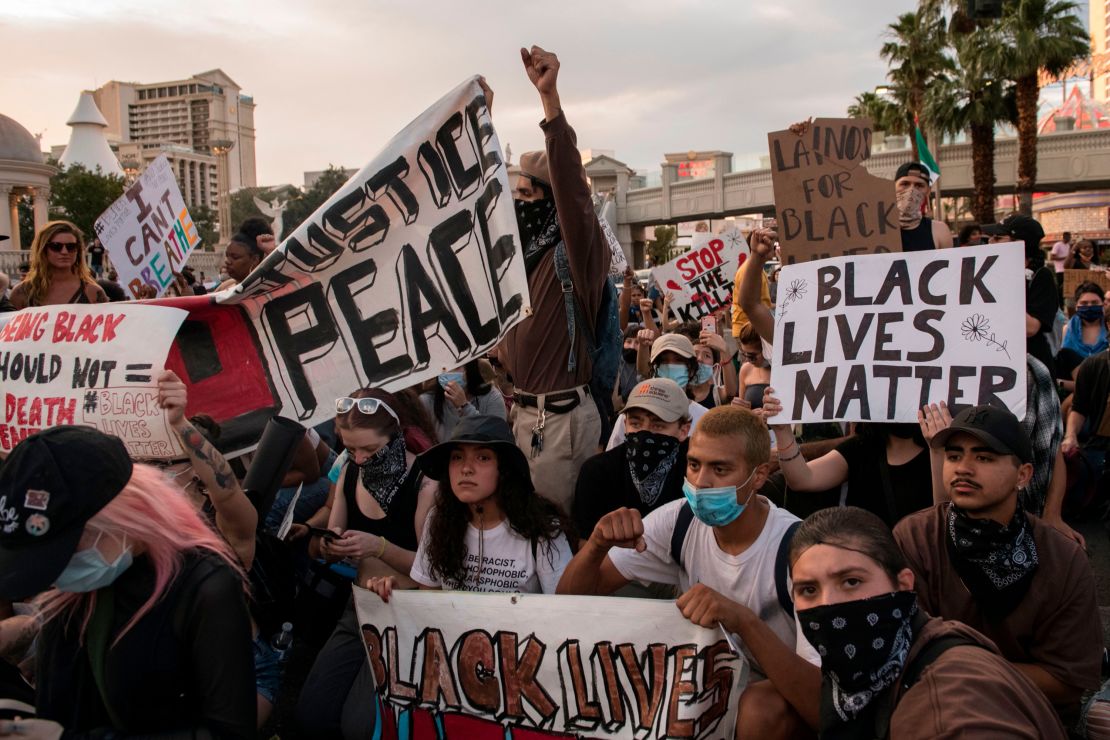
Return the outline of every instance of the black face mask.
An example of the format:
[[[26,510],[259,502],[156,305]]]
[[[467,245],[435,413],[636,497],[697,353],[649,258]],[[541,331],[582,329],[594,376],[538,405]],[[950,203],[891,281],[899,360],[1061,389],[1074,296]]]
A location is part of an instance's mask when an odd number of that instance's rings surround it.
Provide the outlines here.
[[[916,629],[917,597],[913,591],[899,591],[867,599],[828,605],[798,611],[797,616],[804,635],[821,656],[822,685],[821,736],[870,737],[876,700],[893,685],[901,674],[914,639]],[[826,733],[827,728],[836,728],[836,733]]]
[[[364,486],[386,514],[407,475],[406,446],[403,434],[398,431],[388,443],[367,460],[360,468],[360,478]]]
[[[526,272],[531,273],[540,260],[548,250],[556,245],[561,239],[554,201],[549,199],[534,201],[514,200],[518,228],[522,242]]]
[[[635,364],[637,359],[637,349],[633,348],[634,349],[624,349],[622,353],[623,360],[628,364]]]
[[[634,483],[642,501],[649,506],[654,505],[662,492],[665,481],[677,458],[677,454],[680,443],[676,437],[644,430],[626,434],[625,447],[626,460]]]
[[[1023,600],[1029,589],[1039,563],[1037,550],[1032,531],[1020,502],[1009,524],[1005,526],[989,519],[973,519],[953,504],[949,507],[947,544],[953,565],[984,614],[996,620],[1005,617]]]

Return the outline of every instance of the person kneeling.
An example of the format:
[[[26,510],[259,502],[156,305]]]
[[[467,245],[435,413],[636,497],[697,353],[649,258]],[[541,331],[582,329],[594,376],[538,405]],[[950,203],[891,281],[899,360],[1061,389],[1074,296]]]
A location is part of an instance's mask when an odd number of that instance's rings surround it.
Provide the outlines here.
[[[1007,662],[989,639],[960,622],[928,617],[918,604],[914,575],[888,528],[876,515],[856,507],[823,509],[809,516],[793,536],[790,553],[794,598],[802,631],[821,655],[820,738],[917,738],[962,737],[1063,738],[1067,736],[1052,706],[1035,684]]]

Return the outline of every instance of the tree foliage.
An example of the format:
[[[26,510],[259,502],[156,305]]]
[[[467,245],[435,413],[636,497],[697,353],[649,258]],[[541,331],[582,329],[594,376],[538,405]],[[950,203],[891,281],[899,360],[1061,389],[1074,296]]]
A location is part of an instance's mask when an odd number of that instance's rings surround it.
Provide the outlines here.
[[[672,226],[657,226],[654,230],[654,239],[649,241],[646,246],[646,251],[651,260],[652,266],[658,266],[664,264],[674,258],[677,247],[677,229]]]
[[[93,227],[97,218],[117,199],[124,193],[126,185],[123,177],[104,174],[99,167],[94,172],[78,164],[61,169],[51,180],[50,215],[52,219],[65,219],[75,223],[90,239],[94,232]]]

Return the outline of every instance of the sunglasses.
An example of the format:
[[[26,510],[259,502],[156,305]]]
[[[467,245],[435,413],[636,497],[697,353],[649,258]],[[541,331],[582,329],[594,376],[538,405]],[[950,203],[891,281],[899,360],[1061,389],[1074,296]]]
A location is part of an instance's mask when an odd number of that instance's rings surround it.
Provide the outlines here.
[[[746,361],[753,362],[756,358],[760,356],[760,353],[755,353],[741,352],[740,354],[742,358]]]
[[[78,248],[78,244],[76,242],[70,243],[51,241],[46,244],[46,247],[53,252],[57,253],[61,253],[63,250],[67,252],[76,252]]]
[[[336,399],[335,406],[337,414],[344,414],[356,409],[363,414],[370,415],[377,413],[380,409],[386,411],[400,425],[400,421],[397,415],[388,404],[376,398],[368,397],[355,399],[350,397],[342,397]]]

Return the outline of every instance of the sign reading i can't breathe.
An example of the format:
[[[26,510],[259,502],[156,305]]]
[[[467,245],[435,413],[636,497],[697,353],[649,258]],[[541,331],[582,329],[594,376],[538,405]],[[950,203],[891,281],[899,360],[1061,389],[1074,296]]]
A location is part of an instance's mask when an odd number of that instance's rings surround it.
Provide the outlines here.
[[[954,414],[966,406],[989,403],[1007,408],[1022,419],[1026,408],[1025,287],[1023,246],[1018,242],[935,251],[836,258],[787,265],[780,274],[771,383],[783,405],[783,412],[770,422],[786,423],[828,420],[916,422],[918,409],[928,403],[945,401]]]
[[[139,298],[144,287],[154,287],[157,296],[162,296],[201,239],[184,202],[171,166],[165,155],[159,155],[133,184],[97,219],[94,228],[119,274],[120,282],[133,298]]]
[[[157,401],[157,380],[174,337],[187,313],[179,309],[149,305],[116,303],[93,305],[67,305],[30,308],[9,315],[0,329],[0,386],[3,390],[3,410],[0,416],[0,453],[6,454],[27,436],[58,425],[86,425],[120,438],[134,458],[168,458],[184,452]]]
[[[696,320],[730,304],[735,274],[749,254],[747,242],[737,228],[718,235],[700,232],[694,235],[690,250],[652,271],[654,279],[664,292],[673,294],[671,308],[682,321]]]

